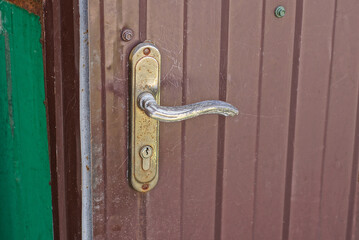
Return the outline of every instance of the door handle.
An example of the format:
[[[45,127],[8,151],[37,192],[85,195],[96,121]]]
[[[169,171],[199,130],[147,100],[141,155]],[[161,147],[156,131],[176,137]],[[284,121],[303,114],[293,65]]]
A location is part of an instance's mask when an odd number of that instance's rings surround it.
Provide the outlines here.
[[[131,53],[129,58],[131,79],[131,130],[130,135],[131,141],[130,162],[130,181],[133,188],[138,191],[142,192],[146,192],[150,190],[157,184],[158,180],[159,160],[158,162],[159,150],[159,121],[166,122],[173,122],[180,121],[207,114],[218,114],[226,116],[233,116],[238,115],[238,109],[226,102],[214,100],[209,100],[182,106],[170,107],[164,106],[160,106],[160,83],[161,61],[161,55],[158,49],[151,42],[144,42],[135,46]]]
[[[232,105],[228,103],[222,101],[214,100],[209,100],[187,105],[174,107],[167,107],[158,105],[154,97],[151,93],[147,92],[142,92],[138,97],[138,105],[146,114],[148,116],[159,121],[166,122],[173,122],[180,121],[207,114],[217,114],[225,116],[233,116],[238,115],[238,109]]]

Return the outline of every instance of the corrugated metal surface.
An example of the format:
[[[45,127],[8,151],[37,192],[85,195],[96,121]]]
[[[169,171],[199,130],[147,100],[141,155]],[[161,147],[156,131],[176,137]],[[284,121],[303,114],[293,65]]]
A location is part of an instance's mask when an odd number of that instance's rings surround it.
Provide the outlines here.
[[[356,0],[278,1],[271,0],[255,1],[244,0],[170,1],[90,0],[90,60],[91,108],[94,199],[94,239],[344,239],[357,239],[358,235],[358,124],[359,35],[357,29],[359,21],[359,4]],[[206,99],[219,99],[227,101],[239,107],[240,115],[235,118],[205,116],[180,123],[160,124],[160,177],[158,187],[146,194],[140,194],[130,188],[127,177],[128,157],[128,55],[133,46],[146,39],[152,40],[162,52],[161,104],[166,105],[180,105]],[[122,28],[132,28],[136,36],[129,42],[120,41]],[[275,18],[273,13],[276,6],[282,4],[286,7],[287,13],[283,19]]]
[[[79,41],[77,0],[71,1],[47,0],[44,2],[43,21],[43,46],[45,89],[46,93],[47,120],[51,171],[52,206],[53,214],[53,228],[55,240],[76,239],[81,239],[81,168],[80,145],[79,108],[79,71],[78,67],[79,59]]]

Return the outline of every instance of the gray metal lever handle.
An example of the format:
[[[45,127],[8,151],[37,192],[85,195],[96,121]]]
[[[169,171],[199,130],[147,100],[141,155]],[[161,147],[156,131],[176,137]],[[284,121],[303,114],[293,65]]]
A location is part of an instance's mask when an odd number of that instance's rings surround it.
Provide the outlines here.
[[[218,114],[226,116],[233,116],[238,115],[239,112],[237,108],[230,104],[222,101],[214,100],[209,100],[187,105],[174,107],[167,107],[158,105],[154,97],[151,93],[147,92],[142,92],[138,97],[138,106],[150,117],[163,122],[173,122],[180,121],[207,114]]]

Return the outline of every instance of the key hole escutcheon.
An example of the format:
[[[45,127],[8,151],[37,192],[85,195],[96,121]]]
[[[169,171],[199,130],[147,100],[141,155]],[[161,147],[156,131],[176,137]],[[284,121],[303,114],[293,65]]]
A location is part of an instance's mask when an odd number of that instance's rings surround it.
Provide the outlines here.
[[[152,147],[147,145],[147,146],[142,147],[140,151],[140,155],[142,159],[142,169],[146,171],[150,169],[151,159],[151,158],[153,151]]]

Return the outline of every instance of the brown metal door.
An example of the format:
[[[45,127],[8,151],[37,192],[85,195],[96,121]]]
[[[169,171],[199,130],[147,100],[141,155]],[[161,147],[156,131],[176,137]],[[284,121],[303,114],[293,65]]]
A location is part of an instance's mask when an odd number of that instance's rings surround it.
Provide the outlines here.
[[[95,239],[294,239],[303,240],[358,239],[358,127],[359,35],[359,3],[355,0],[319,0],[315,1],[249,0],[139,0],[90,0],[90,73],[91,103],[94,235]],[[143,194],[131,189],[128,179],[129,127],[129,90],[128,57],[132,47],[147,39],[153,41],[162,53],[161,103],[168,106],[182,105],[208,99],[220,99],[239,107],[240,113],[238,117],[226,118],[211,115],[176,123],[160,123],[159,181],[155,189]],[[279,4],[286,8],[286,16],[277,19],[273,12]],[[133,29],[134,35],[130,41],[121,40],[121,36],[124,29]]]

